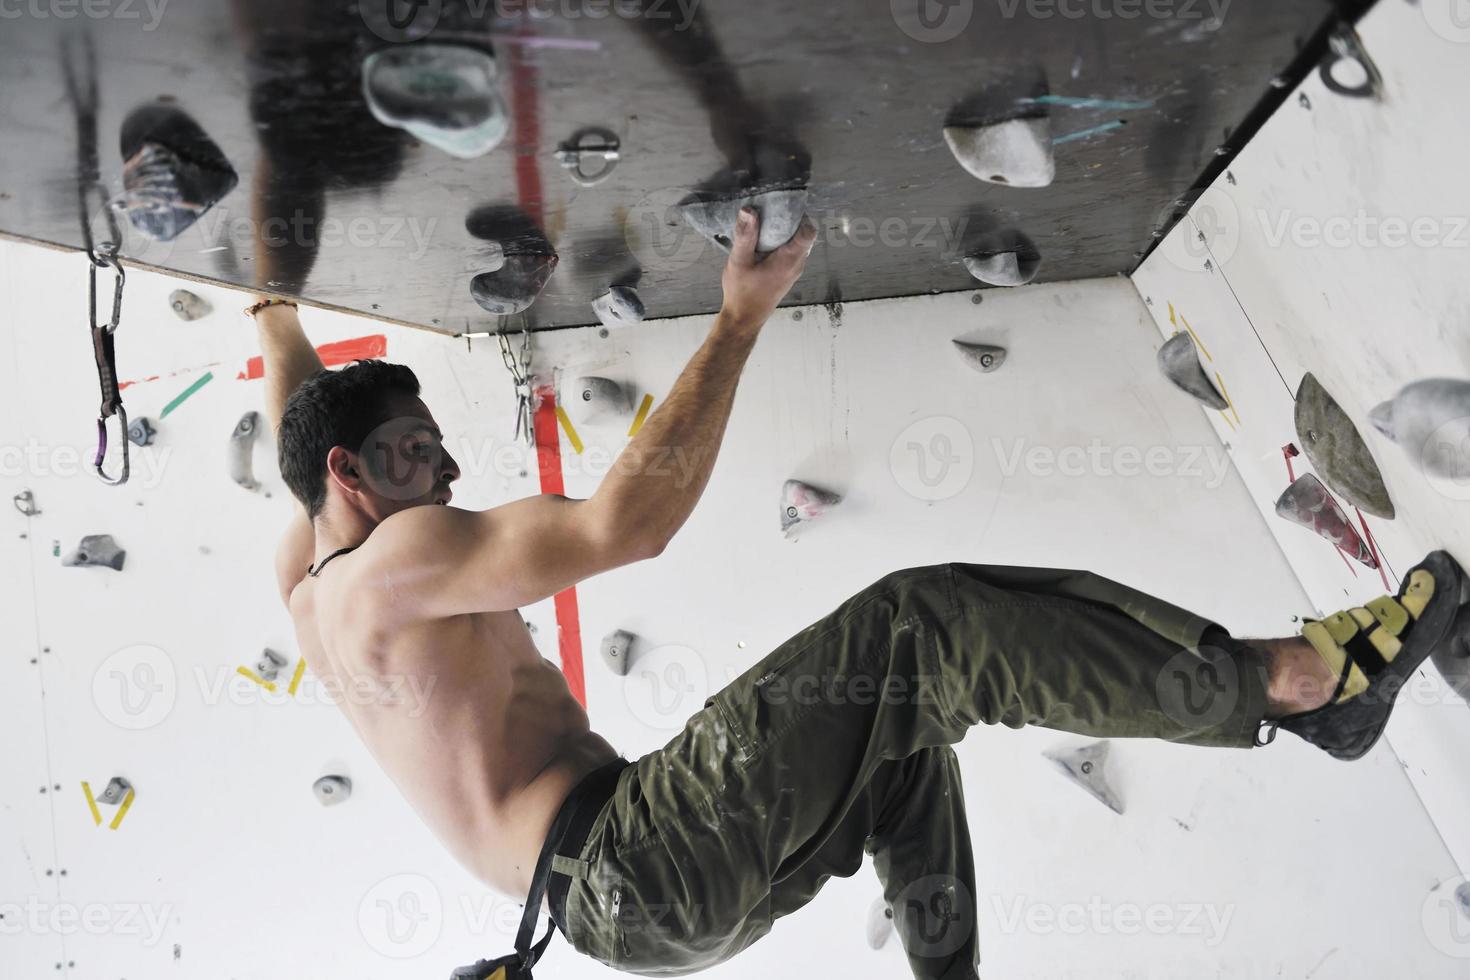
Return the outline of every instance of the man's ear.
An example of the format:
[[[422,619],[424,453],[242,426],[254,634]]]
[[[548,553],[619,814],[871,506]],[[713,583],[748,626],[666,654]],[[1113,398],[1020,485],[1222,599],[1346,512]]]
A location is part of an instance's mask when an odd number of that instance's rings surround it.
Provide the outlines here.
[[[327,478],[348,493],[354,495],[360,492],[362,484],[362,476],[356,456],[344,448],[337,445],[329,451],[327,462]]]

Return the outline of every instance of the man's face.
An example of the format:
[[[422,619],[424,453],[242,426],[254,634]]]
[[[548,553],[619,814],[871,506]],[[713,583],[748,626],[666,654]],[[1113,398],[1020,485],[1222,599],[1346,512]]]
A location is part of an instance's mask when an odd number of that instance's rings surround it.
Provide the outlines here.
[[[458,464],[444,447],[442,434],[428,409],[420,399],[398,394],[390,403],[390,420],[374,429],[358,451],[360,504],[378,521],[410,507],[448,504],[453,496],[449,485],[461,475]]]

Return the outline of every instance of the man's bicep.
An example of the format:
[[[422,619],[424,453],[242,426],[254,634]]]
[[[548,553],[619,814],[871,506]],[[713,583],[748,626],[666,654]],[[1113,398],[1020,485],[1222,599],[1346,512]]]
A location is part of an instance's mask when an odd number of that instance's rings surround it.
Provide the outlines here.
[[[606,526],[591,502],[543,494],[481,512],[435,507],[417,508],[384,522],[391,539],[377,559],[388,565],[372,573],[384,582],[395,581],[396,598],[408,604],[406,612],[432,616],[516,609],[548,598],[584,579],[641,557],[619,547],[614,531]]]

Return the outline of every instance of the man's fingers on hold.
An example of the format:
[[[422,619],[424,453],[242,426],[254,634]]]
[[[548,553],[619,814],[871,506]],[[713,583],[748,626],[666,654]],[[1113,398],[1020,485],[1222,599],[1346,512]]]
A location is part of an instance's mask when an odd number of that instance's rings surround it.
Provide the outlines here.
[[[747,207],[741,209],[737,217],[734,242],[732,248],[732,256],[744,264],[753,264],[759,232],[759,221],[753,209]]]

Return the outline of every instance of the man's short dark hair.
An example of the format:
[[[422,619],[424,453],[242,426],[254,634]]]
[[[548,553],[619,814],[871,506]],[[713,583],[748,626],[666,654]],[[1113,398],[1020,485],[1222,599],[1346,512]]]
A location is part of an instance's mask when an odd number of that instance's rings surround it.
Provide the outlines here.
[[[327,458],[330,450],[338,445],[357,453],[371,431],[391,419],[390,403],[394,395],[419,396],[420,385],[413,371],[406,366],[374,360],[361,360],[337,371],[323,370],[307,378],[288,399],[278,430],[280,470],[287,486],[304,505],[313,520],[321,513],[327,499]]]

